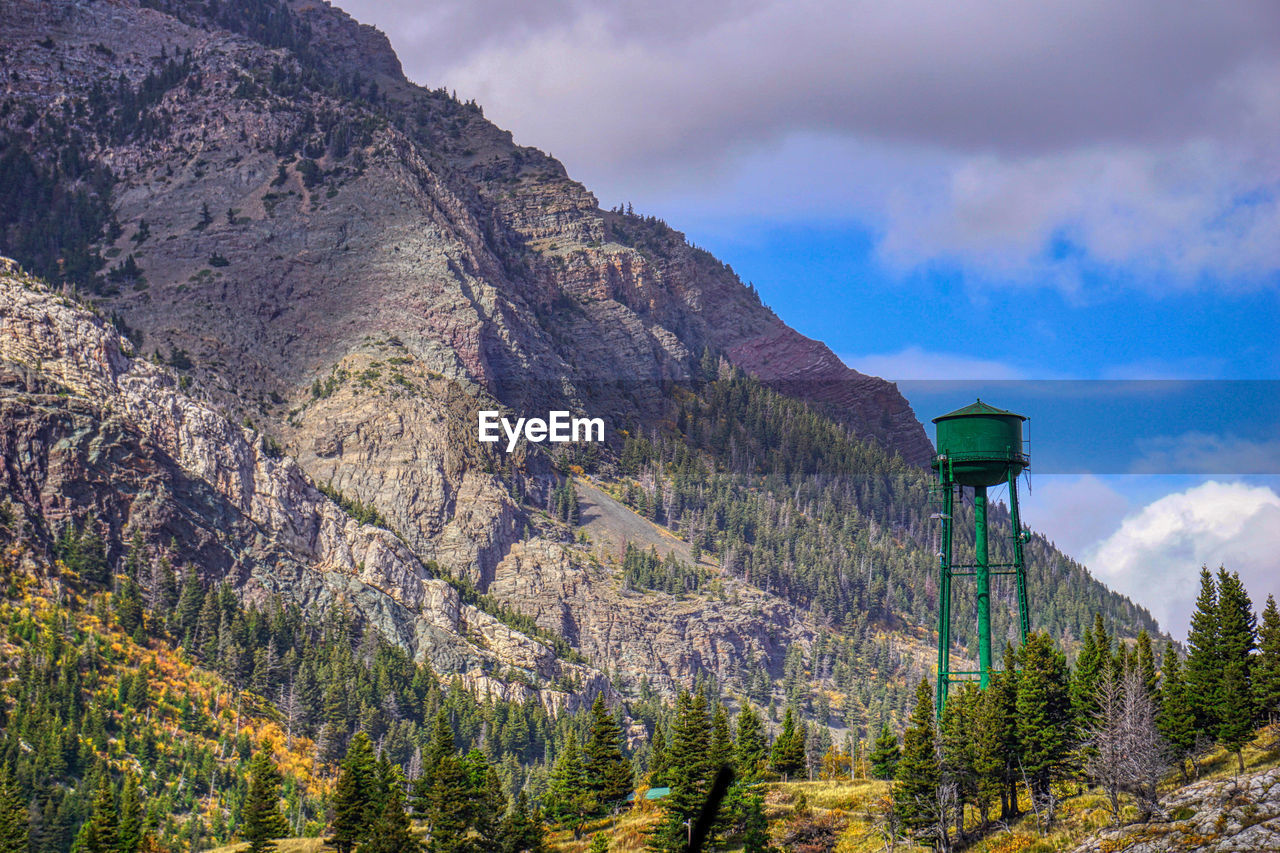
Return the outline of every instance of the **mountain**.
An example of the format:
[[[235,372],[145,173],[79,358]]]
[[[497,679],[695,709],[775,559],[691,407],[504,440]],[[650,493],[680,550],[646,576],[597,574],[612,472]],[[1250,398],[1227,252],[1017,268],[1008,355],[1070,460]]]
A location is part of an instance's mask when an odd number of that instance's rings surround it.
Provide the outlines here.
[[[407,82],[385,36],[321,1],[11,0],[0,23],[5,86],[0,112],[0,248],[36,276],[10,271],[0,282],[6,496],[26,539],[49,552],[68,524],[97,528],[115,565],[139,538],[151,557],[194,568],[207,586],[227,582],[246,602],[286,602],[318,615],[344,609],[416,658],[478,693],[573,708],[602,691],[615,700],[668,695],[701,679],[765,705],[789,702],[827,726],[863,728],[906,709],[911,685],[929,670],[935,613],[927,435],[893,384],[845,368],[827,347],[790,329],[726,266],[656,218],[605,209],[555,161],[486,121],[479,106]],[[1040,536],[1029,542],[1036,624],[1073,643],[1100,611],[1120,635],[1157,628],[1146,611],[1106,589]],[[558,448],[523,443],[511,455],[476,439],[477,412],[488,407],[530,416],[558,407],[607,420],[607,444]],[[972,639],[960,627],[958,656]]]

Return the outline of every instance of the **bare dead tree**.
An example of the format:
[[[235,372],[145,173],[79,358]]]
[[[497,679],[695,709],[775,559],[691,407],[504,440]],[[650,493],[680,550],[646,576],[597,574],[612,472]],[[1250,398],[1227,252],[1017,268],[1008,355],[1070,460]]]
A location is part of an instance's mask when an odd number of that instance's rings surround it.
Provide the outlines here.
[[[1170,767],[1170,748],[1160,733],[1156,721],[1156,709],[1154,699],[1148,690],[1140,671],[1134,666],[1124,675],[1123,694],[1124,744],[1122,774],[1124,789],[1134,797],[1140,812],[1140,820],[1147,821],[1158,808],[1157,786],[1160,779]]]
[[[1105,679],[1096,690],[1097,706],[1087,743],[1086,768],[1090,776],[1103,788],[1114,823],[1120,823],[1120,794],[1125,793],[1133,797],[1138,807],[1141,820],[1147,820],[1158,807],[1157,787],[1159,780],[1169,767],[1169,748],[1157,729],[1155,705],[1140,672],[1134,667],[1119,677]]]
[[[1086,746],[1085,768],[1090,777],[1103,789],[1113,823],[1120,824],[1120,796],[1124,782],[1123,757],[1125,737],[1124,728],[1124,686],[1116,678],[1105,678],[1095,692],[1096,709],[1094,713]]]

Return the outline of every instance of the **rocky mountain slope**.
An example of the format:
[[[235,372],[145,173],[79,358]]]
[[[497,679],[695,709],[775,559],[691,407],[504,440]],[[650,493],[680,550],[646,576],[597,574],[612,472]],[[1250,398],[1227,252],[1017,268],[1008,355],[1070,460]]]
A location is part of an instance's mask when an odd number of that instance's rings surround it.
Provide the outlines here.
[[[1102,853],[1106,851],[1125,851],[1129,853],[1178,853],[1182,851],[1205,851],[1209,853],[1247,853],[1280,849],[1280,769],[1273,768],[1229,779],[1198,782],[1178,789],[1159,802],[1166,820],[1107,829],[1099,832],[1075,848],[1075,853]]]
[[[567,701],[566,692],[591,694],[610,687],[599,668],[557,657],[553,647],[460,600],[458,591],[387,528],[359,522],[319,489],[298,465],[250,427],[239,427],[182,392],[174,372],[132,355],[131,346],[111,325],[21,273],[0,273],[0,434],[6,464],[1,489],[28,527],[49,542],[65,521],[90,515],[106,525],[112,541],[123,543],[135,530],[211,577],[230,579],[250,599],[276,594],[319,612],[341,603],[442,672],[459,674],[470,688],[520,700],[534,685],[546,686],[543,699],[555,705]],[[744,660],[780,660],[789,645],[811,645],[814,632],[791,606],[744,584],[733,583],[734,607],[708,607],[704,600],[678,600],[622,591],[615,575],[559,539],[549,522],[545,532],[513,545],[488,585],[490,594],[525,604],[531,615],[586,654],[623,674],[668,688],[698,672],[730,673]],[[484,505],[467,504],[463,512],[483,512]]]
[[[6,493],[46,542],[68,518],[105,523],[115,557],[135,532],[252,597],[276,593],[318,610],[343,601],[439,670],[505,695],[535,690],[551,705],[602,688],[670,691],[702,675],[766,701],[782,696],[781,680],[862,704],[925,673],[930,631],[894,566],[931,567],[930,532],[903,508],[923,493],[930,442],[894,385],[847,369],[826,347],[789,329],[723,264],[656,219],[605,209],[554,160],[484,120],[480,106],[407,83],[384,36],[324,2],[260,0],[8,0],[0,25],[0,247],[49,282],[96,304],[96,315],[26,277],[10,275],[0,284]],[[654,526],[617,503],[582,541],[549,511],[575,465],[615,481],[625,444],[639,435],[668,436],[699,383],[742,372],[833,420],[866,446],[878,479],[857,483],[858,470],[808,472],[809,487],[844,477],[849,535],[834,550],[861,555],[858,576],[824,565],[825,581],[878,599],[846,637],[845,622],[711,560],[707,585],[684,595],[629,589],[617,562],[624,531]],[[476,411],[489,406],[533,416],[555,406],[606,418],[609,447],[550,453],[525,445],[510,455],[476,441]],[[1152,621],[1043,542],[1044,582],[1088,591],[1064,623],[1086,625],[1097,603],[1129,634]],[[789,505],[787,484],[767,483],[780,529],[814,529],[809,507]],[[741,462],[729,448],[698,451],[711,470]],[[660,473],[643,472],[649,491],[670,493]]]

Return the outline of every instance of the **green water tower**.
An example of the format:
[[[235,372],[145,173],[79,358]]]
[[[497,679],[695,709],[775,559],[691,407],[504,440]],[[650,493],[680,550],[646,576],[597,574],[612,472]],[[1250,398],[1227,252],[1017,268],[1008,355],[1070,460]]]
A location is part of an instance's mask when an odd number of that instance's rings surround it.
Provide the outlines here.
[[[996,408],[980,401],[934,419],[938,448],[931,465],[938,473],[937,493],[941,507],[933,516],[943,523],[939,555],[940,566],[937,714],[941,716],[951,682],[977,678],[982,689],[987,686],[992,668],[992,653],[990,619],[990,580],[993,575],[1010,575],[1015,578],[1022,641],[1030,633],[1023,548],[1025,537],[1020,524],[1017,496],[1017,478],[1029,465],[1022,432],[1026,416]],[[978,660],[978,670],[951,670],[949,660],[953,577],[973,576],[976,585]],[[1004,483],[1009,487],[1013,562],[991,564],[988,553],[987,488]],[[973,564],[953,563],[954,510],[966,487],[972,488],[975,523],[975,551]]]

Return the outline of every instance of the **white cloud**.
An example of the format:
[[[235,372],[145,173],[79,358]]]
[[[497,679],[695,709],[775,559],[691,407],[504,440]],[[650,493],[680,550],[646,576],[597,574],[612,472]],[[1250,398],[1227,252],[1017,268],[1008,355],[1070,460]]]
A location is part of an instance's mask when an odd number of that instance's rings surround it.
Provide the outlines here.
[[[1110,484],[1094,475],[1034,475],[1031,488],[1019,491],[1021,521],[1047,536],[1064,552],[1079,559],[1084,552],[1115,532],[1131,507],[1130,501]]]
[[[1198,575],[1201,565],[1238,572],[1257,605],[1268,594],[1280,594],[1280,497],[1269,487],[1211,481],[1159,499],[1124,519],[1118,530],[1085,555],[1085,562],[1097,578],[1151,609],[1163,628],[1179,638],[1185,635],[1198,590]]]
[[[924,380],[1010,380],[1026,378],[1019,368],[999,361],[954,354],[927,351],[917,346],[909,346],[895,353],[840,356],[846,365],[862,373],[895,381]]]

